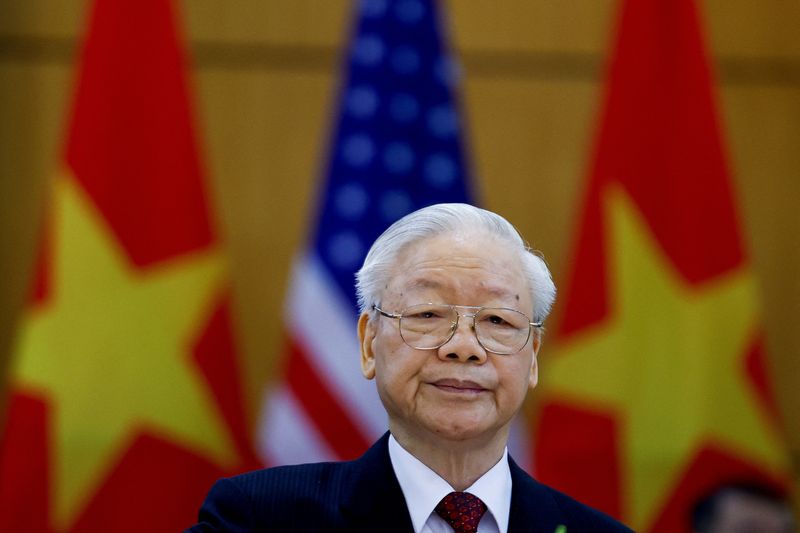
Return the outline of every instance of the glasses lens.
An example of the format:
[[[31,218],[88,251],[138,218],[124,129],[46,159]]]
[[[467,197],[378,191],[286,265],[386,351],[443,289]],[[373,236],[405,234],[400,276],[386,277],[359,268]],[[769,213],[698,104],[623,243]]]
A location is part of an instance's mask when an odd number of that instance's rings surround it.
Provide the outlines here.
[[[503,308],[484,308],[475,315],[475,331],[481,344],[489,351],[501,354],[509,354],[516,353],[524,347],[528,340],[530,332],[529,320],[527,316],[515,310]]]
[[[408,345],[418,349],[430,349],[439,347],[449,339],[457,322],[457,314],[453,308],[448,305],[434,304],[422,304],[409,307],[402,312],[400,320],[400,332],[403,339]]]

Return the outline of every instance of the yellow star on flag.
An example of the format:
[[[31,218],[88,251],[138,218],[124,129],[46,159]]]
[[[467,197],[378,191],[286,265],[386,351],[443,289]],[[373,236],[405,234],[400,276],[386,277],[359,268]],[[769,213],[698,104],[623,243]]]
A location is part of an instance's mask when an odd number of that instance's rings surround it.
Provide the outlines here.
[[[786,468],[786,459],[779,435],[769,422],[745,373],[744,358],[759,324],[758,301],[754,281],[746,266],[698,286],[687,285],[665,255],[628,197],[619,188],[611,188],[605,198],[608,227],[610,314],[602,324],[569,337],[543,370],[543,383],[549,396],[571,403],[615,413],[619,421],[623,488],[629,495],[630,509],[623,509],[633,529],[646,531],[692,458],[704,444],[712,444],[777,474]]]
[[[71,178],[56,179],[53,207],[54,234],[50,299],[30,313],[22,329],[16,359],[15,378],[20,385],[49,399],[53,410],[52,445],[54,519],[58,529],[68,526],[137,434],[147,432],[159,435],[227,466],[235,460],[233,444],[219,409],[192,359],[191,348],[206,321],[224,281],[224,264],[215,250],[187,255],[144,270],[133,268],[119,243],[79,186]]]

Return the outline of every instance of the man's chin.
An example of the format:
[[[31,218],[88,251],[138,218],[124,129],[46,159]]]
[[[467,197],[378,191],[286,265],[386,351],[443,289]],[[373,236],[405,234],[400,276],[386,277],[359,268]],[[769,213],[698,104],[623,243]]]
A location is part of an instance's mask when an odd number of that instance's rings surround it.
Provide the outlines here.
[[[492,435],[496,434],[496,428],[489,427],[486,423],[486,416],[465,416],[465,413],[448,414],[444,414],[431,421],[427,426],[432,433],[440,438],[452,441],[483,440]]]

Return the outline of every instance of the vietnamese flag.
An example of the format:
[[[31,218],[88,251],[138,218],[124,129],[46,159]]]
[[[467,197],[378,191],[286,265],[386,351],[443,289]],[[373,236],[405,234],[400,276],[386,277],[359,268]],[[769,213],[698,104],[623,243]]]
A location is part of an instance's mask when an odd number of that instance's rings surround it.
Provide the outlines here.
[[[743,238],[705,49],[695,4],[690,0],[628,0],[624,2],[611,61],[597,142],[574,247],[562,319],[556,330],[560,349],[542,361],[542,388],[535,462],[539,479],[617,517],[641,532],[688,532],[688,512],[698,495],[725,481],[758,481],[782,488],[788,479],[788,462],[764,365],[763,335],[757,288]]]
[[[77,86],[61,162],[56,163],[33,292],[19,329],[12,364],[7,413],[0,437],[0,531],[36,532],[175,532],[191,524],[207,489],[215,479],[255,465],[244,412],[230,314],[229,282],[224,253],[216,232],[192,119],[185,58],[171,3],[159,0],[124,2],[97,0],[93,9],[76,79]]]

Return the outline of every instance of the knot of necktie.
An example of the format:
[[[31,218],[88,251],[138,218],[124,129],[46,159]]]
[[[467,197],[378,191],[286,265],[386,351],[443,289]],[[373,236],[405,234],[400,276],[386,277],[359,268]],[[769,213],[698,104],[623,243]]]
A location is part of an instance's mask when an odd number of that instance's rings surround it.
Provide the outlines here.
[[[455,533],[477,533],[478,525],[487,508],[481,499],[467,492],[451,492],[443,498],[435,508],[435,512],[452,527]]]

